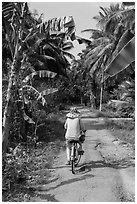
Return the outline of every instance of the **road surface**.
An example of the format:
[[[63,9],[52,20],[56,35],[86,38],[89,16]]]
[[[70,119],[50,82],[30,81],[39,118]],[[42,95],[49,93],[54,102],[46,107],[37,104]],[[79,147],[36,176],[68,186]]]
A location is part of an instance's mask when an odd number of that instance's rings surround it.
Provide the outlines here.
[[[71,173],[71,167],[65,166],[66,158],[66,154],[65,150],[60,151],[60,153],[56,159],[54,163],[52,170],[51,168],[52,175],[49,179],[50,181],[49,183],[38,187],[37,192],[39,196],[43,197],[44,201],[51,202],[109,202],[134,201],[135,187],[135,182],[134,161],[132,151],[126,146],[122,145],[113,137],[109,131],[105,129],[105,120],[97,118],[95,119],[83,119],[83,122],[87,130],[85,143],[83,144],[83,148],[85,152],[77,168],[77,171],[75,175]]]

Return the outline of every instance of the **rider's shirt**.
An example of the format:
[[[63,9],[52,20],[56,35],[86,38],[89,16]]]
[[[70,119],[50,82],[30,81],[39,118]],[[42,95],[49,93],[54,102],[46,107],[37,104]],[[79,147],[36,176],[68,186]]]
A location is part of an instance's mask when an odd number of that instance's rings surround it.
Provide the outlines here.
[[[79,139],[80,135],[80,119],[78,118],[67,118],[67,119],[64,126],[65,128],[66,129],[67,129],[65,136],[66,139]]]

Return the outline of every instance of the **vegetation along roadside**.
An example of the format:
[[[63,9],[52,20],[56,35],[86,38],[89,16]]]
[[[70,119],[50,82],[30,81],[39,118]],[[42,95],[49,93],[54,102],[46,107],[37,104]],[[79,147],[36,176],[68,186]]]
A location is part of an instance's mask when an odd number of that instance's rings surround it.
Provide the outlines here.
[[[89,28],[82,31],[91,33],[89,39],[86,39],[76,36],[76,26],[72,15],[59,18],[55,18],[44,21],[41,14],[36,12],[31,12],[27,2],[3,2],[2,7],[2,109],[2,161],[3,201],[33,201],[37,195],[34,186],[43,182],[49,182],[52,169],[52,162],[61,149],[65,147],[63,126],[64,116],[61,110],[65,110],[67,106],[76,105],[80,104],[99,112],[98,116],[103,117],[103,115],[119,118],[129,118],[134,120],[129,121],[123,120],[116,120],[112,122],[108,122],[107,126],[113,133],[115,137],[132,144],[134,150],[135,148],[135,134],[134,130],[135,126],[135,6],[134,2],[126,2],[113,4],[108,8],[100,7],[99,13],[92,18],[97,22],[97,29]],[[72,42],[76,40],[80,44],[85,44],[85,49],[80,52],[78,60],[70,51],[74,46]]]

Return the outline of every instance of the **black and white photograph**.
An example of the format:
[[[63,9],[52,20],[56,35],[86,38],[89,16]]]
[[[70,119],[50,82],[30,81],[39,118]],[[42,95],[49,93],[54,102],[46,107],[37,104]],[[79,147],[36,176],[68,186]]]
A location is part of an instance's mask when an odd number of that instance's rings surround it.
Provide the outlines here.
[[[2,49],[2,122],[2,202],[95,202],[135,202],[135,1],[107,1],[40,1],[14,2],[1,1]]]

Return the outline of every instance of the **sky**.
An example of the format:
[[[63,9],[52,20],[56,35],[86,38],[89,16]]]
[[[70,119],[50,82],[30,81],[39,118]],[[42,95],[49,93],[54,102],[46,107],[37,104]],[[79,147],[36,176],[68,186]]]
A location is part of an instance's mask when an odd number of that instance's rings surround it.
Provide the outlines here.
[[[114,1],[110,2],[54,2],[50,1],[52,2],[28,2],[29,7],[31,11],[37,10],[37,11],[39,15],[43,13],[43,20],[47,20],[51,19],[55,17],[72,16],[73,16],[75,22],[76,28],[76,35],[81,37],[88,38],[89,38],[89,34],[87,33],[81,33],[82,30],[90,28],[97,28],[96,25],[97,22],[92,18],[97,15],[99,15],[98,14],[100,10],[99,8],[100,6],[105,7],[109,7],[111,3],[112,4],[116,4],[117,2]],[[85,48],[85,46],[83,45],[79,45],[77,41],[75,41],[77,40],[73,41],[74,47],[76,47],[71,50],[71,53],[75,55],[76,58],[78,58],[77,54],[80,53],[81,50]]]

